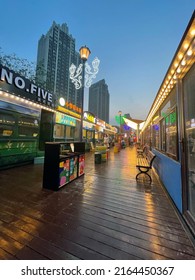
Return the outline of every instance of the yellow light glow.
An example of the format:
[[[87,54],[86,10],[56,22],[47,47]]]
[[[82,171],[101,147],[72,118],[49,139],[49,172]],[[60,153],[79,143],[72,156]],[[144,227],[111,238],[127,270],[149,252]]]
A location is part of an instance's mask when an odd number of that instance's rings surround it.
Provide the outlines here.
[[[194,28],[191,32],[191,35],[194,36],[195,34],[195,30]]]
[[[188,49],[189,45],[187,42],[184,46],[184,49]]]
[[[59,102],[60,105],[63,106],[65,105],[65,99],[62,97],[60,97]]]
[[[183,67],[186,63],[186,61],[184,60],[182,60],[181,65],[183,65]]]
[[[79,49],[81,59],[85,60],[85,62],[88,58],[91,52],[89,48],[85,46],[84,46],[80,48],[80,51]]]
[[[181,59],[183,58],[183,54],[179,54],[178,58]]]
[[[192,49],[188,50],[187,55],[190,56],[192,55],[192,50],[190,50]]]

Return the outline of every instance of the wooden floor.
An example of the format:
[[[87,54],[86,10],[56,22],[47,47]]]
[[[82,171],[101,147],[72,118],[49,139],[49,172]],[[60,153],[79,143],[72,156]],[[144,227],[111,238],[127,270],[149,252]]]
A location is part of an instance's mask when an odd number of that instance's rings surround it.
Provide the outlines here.
[[[108,162],[100,164],[94,164],[94,153],[86,153],[86,162],[85,175],[71,183],[56,193],[42,188],[42,165],[31,165],[0,171],[0,259],[17,259],[24,260],[28,259],[39,260],[49,259],[56,260],[67,260],[82,259],[87,260],[104,259],[130,260],[141,259],[147,260],[166,259],[195,259],[195,251],[190,234],[185,228],[166,193],[153,173],[151,172],[153,180],[150,185],[144,175],[136,182],[135,178],[137,171],[135,167],[136,161],[136,153],[135,148],[127,148],[116,154],[111,149]]]

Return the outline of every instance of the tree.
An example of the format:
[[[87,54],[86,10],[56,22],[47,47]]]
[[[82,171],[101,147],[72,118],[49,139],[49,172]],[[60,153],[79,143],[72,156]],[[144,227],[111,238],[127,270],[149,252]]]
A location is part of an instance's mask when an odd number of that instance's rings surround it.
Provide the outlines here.
[[[46,75],[45,69],[44,68],[43,63],[38,63],[40,64],[36,66],[36,64],[35,62],[31,62],[24,58],[19,58],[15,53],[9,54],[5,54],[0,46],[0,64],[7,67],[17,73],[32,81],[41,87],[44,88],[46,87],[46,82],[40,79],[38,79],[38,77]]]
[[[30,80],[35,81],[35,66],[36,66],[35,62],[30,62],[26,59],[17,57],[17,56],[15,53],[11,54],[4,54],[1,47],[0,48],[0,64],[1,64],[16,72],[21,75]]]

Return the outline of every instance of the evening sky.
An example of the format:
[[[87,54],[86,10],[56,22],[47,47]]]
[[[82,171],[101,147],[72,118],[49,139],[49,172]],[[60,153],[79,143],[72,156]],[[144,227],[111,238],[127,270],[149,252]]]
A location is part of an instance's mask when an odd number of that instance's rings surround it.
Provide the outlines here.
[[[91,49],[91,54],[88,62],[91,64],[92,60],[97,56],[100,60],[100,69],[95,82],[104,78],[107,83],[110,95],[110,123],[115,124],[114,117],[120,109],[123,113],[130,113],[131,117],[137,119],[145,119],[164,77],[190,19],[194,10],[195,4],[195,0],[84,0],[24,0],[10,1],[0,0],[1,16],[0,46],[5,54],[10,54],[14,53],[19,57],[28,59],[30,61],[36,61],[38,41],[42,34],[46,34],[54,21],[59,24],[67,23],[70,33],[76,40],[76,51],[83,45],[87,45]],[[88,91],[85,90],[85,108],[87,111]]]

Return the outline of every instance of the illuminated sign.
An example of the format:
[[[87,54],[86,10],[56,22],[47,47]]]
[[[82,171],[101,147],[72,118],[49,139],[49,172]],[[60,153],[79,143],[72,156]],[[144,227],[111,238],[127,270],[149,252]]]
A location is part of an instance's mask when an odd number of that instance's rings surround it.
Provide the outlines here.
[[[172,125],[176,123],[176,111],[173,112],[166,117],[166,124],[171,124]]]
[[[111,125],[106,123],[105,125],[106,129],[111,130],[112,128],[112,126]]]
[[[53,94],[39,87],[26,78],[21,76],[13,71],[8,69],[8,68],[1,65],[0,66],[0,89],[7,91],[18,96],[23,97],[29,100],[33,101],[53,107],[54,105]]]
[[[84,112],[83,118],[85,118],[83,119],[92,123],[96,123],[96,119],[95,116],[92,115],[92,114],[88,112]]]
[[[77,107],[77,106],[70,102],[66,101],[65,106],[69,109],[75,111],[79,113],[81,113],[81,108]]]
[[[71,117],[58,112],[56,112],[56,117],[55,122],[57,123],[66,125],[75,127],[76,125],[76,119],[75,119]]]
[[[105,128],[105,121],[98,119],[97,120],[97,125],[101,126],[101,127]]]
[[[62,112],[65,113],[66,113],[79,119],[82,117],[77,113],[69,110],[60,106],[59,107],[58,105],[57,110]]]
[[[83,126],[85,129],[94,130],[95,130],[95,128],[93,124],[85,121],[83,121]]]

